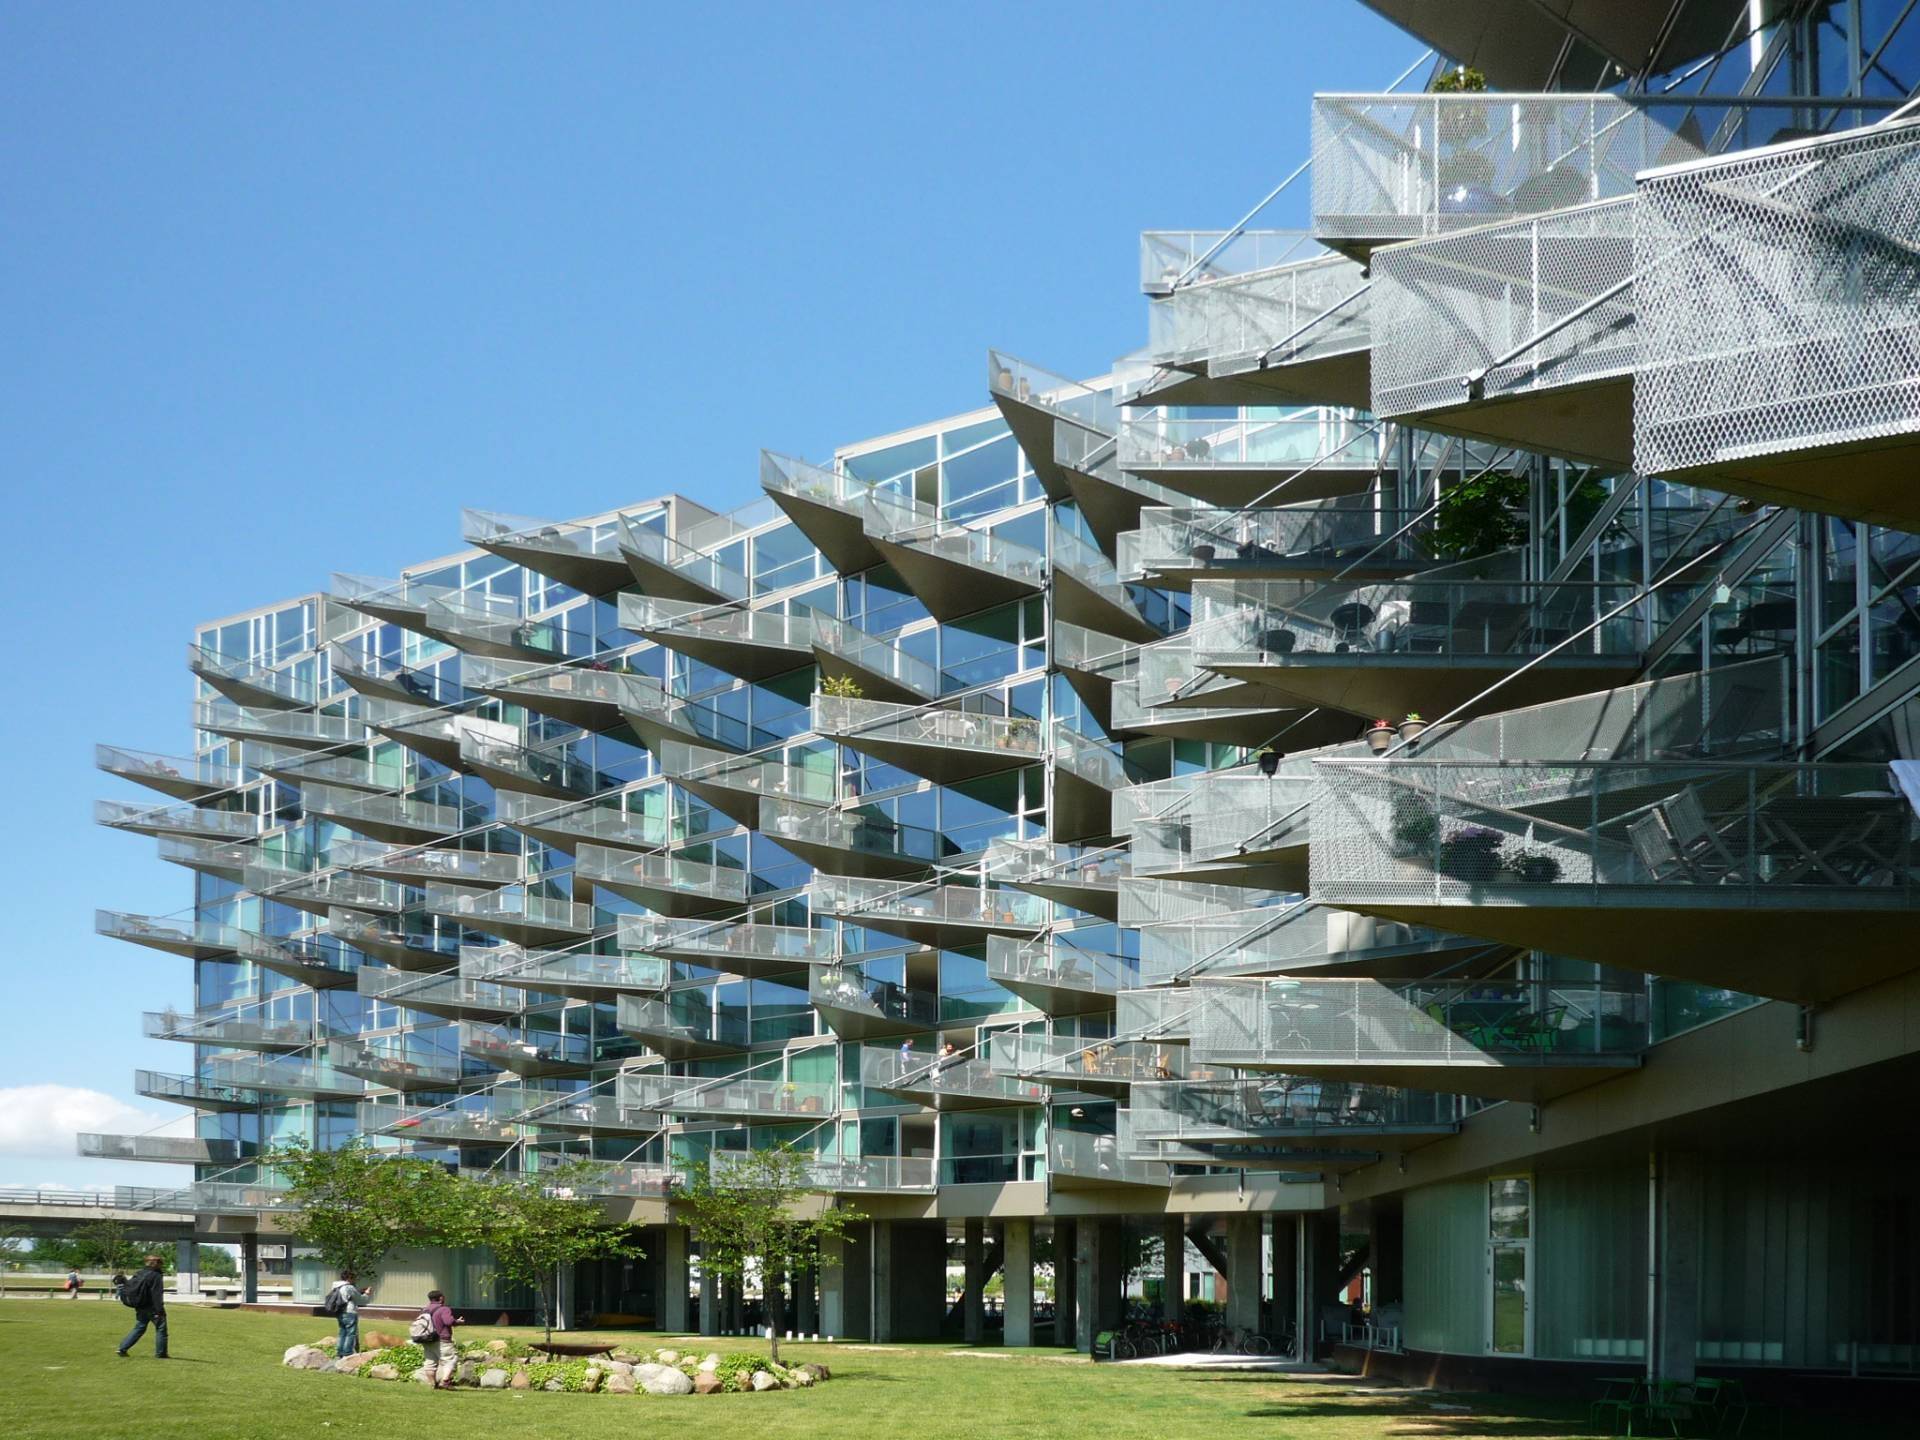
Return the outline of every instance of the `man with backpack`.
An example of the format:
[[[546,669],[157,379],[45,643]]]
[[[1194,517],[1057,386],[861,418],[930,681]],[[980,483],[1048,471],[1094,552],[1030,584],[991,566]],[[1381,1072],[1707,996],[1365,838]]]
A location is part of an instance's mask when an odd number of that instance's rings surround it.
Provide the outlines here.
[[[82,1281],[77,1269],[70,1269],[64,1287],[69,1299],[77,1300],[80,1296],[82,1287]]]
[[[339,1272],[339,1278],[326,1295],[322,1308],[324,1313],[338,1319],[338,1335],[335,1356],[339,1359],[355,1354],[358,1344],[358,1306],[372,1302],[372,1292],[358,1289],[354,1272],[345,1268]]]
[[[168,1359],[168,1328],[164,1300],[165,1280],[163,1270],[164,1260],[158,1255],[148,1255],[144,1266],[120,1290],[122,1303],[135,1310],[136,1324],[117,1348],[117,1354],[123,1359],[152,1325],[155,1335],[155,1359]]]
[[[457,1321],[442,1292],[436,1289],[429,1292],[426,1307],[413,1321],[409,1331],[409,1338],[423,1347],[423,1367],[430,1376],[434,1388],[450,1388],[457,1354],[453,1341],[453,1329]]]

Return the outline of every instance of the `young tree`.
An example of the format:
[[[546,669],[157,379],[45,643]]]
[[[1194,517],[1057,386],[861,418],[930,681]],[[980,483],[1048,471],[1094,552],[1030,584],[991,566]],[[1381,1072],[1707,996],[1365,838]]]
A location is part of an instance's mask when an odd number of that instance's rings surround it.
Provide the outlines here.
[[[291,1207],[285,1225],[296,1241],[317,1250],[328,1267],[353,1271],[364,1284],[376,1276],[386,1255],[395,1248],[418,1245],[459,1247],[476,1243],[479,1218],[470,1200],[469,1188],[443,1166],[428,1161],[380,1153],[361,1140],[336,1150],[319,1152],[298,1144],[275,1148],[262,1161],[285,1174]]]
[[[238,1264],[231,1251],[221,1246],[203,1244],[198,1246],[197,1253],[201,1274],[213,1278],[238,1278]]]
[[[581,1193],[589,1167],[570,1165],[534,1174],[466,1184],[472,1196],[471,1207],[479,1218],[478,1241],[491,1247],[501,1271],[510,1281],[537,1289],[544,1303],[547,1339],[551,1341],[561,1266],[596,1258],[644,1259],[644,1252],[626,1230],[610,1223],[599,1205]]]
[[[743,1282],[750,1268],[757,1264],[767,1299],[771,1356],[778,1359],[778,1336],[783,1327],[781,1278],[827,1262],[821,1242],[841,1236],[849,1225],[865,1218],[859,1211],[835,1208],[818,1193],[808,1177],[809,1157],[787,1144],[767,1149],[748,1151],[720,1167],[706,1166],[691,1171],[678,1196],[689,1212],[693,1234],[699,1242],[702,1274]]]
[[[110,1271],[129,1270],[141,1263],[143,1252],[125,1223],[110,1218],[86,1223],[75,1228],[70,1249],[73,1264],[78,1268],[95,1268]]]

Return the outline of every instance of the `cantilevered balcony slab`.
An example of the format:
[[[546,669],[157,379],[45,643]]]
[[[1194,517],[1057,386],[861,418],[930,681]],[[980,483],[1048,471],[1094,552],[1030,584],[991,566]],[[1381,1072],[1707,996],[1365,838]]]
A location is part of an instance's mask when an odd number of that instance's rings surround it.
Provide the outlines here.
[[[288,1053],[312,1048],[318,1038],[313,1020],[275,1020],[264,1018],[257,1005],[226,1010],[146,1012],[143,1016],[143,1032],[147,1038],[181,1042],[221,1049],[249,1050],[265,1053]]]
[[[623,952],[682,961],[749,979],[783,977],[791,979],[802,968],[835,963],[843,957],[837,932],[820,928],[725,921],[704,921],[624,914],[618,917],[617,945]]]
[[[391,793],[406,787],[407,773],[401,757],[391,757],[378,764],[364,754],[340,754],[295,750],[268,749],[267,754],[257,762],[260,773],[302,790],[312,784],[368,793]]]
[[[564,632],[558,622],[531,617],[517,598],[473,590],[443,591],[426,602],[424,628],[427,634],[468,654],[523,661],[557,661],[564,656]]]
[[[272,668],[245,657],[228,656],[198,644],[188,644],[188,666],[191,672],[237,706],[272,710],[295,710],[312,707],[318,700],[317,688],[311,678]]]
[[[410,1106],[362,1102],[356,1110],[356,1128],[365,1135],[383,1134],[423,1145],[510,1147],[521,1143],[526,1133],[513,1118],[524,1107],[521,1097],[528,1092],[502,1087],[463,1097],[453,1105]]]
[[[1120,884],[1131,875],[1130,856],[1124,846],[1088,847],[1056,844],[1043,840],[1000,840],[990,845],[986,863],[987,873],[1000,882],[1064,906],[1111,920],[1118,919]]]
[[[464,1081],[491,1073],[480,1067],[461,1063],[460,1057],[420,1045],[413,1034],[407,1033],[359,1039],[334,1039],[325,1050],[327,1063],[335,1070],[381,1088],[410,1092],[452,1090]]]
[[[659,689],[657,680],[621,669],[626,662],[616,657],[562,666],[531,666],[510,661],[463,660],[462,673],[473,690],[518,704],[557,721],[595,731],[609,730],[622,721],[623,702],[631,700],[636,687]]]
[[[357,991],[364,997],[449,1020],[503,1020],[520,1012],[524,1003],[524,992],[459,975],[415,975],[397,971],[363,968],[358,972]]]
[[[824,616],[815,616],[813,627],[814,656],[823,679],[850,678],[875,699],[912,704],[938,699],[942,691],[941,673],[933,664],[908,653],[888,641],[870,635],[849,624]]]
[[[505,1113],[513,1115],[522,1123],[539,1126],[542,1130],[569,1131],[595,1135],[656,1136],[665,1128],[666,1118],[657,1112],[632,1109],[622,1104],[617,1095],[604,1090],[582,1090],[561,1094],[531,1089],[509,1090],[503,1094],[501,1104],[515,1107]]]
[[[94,821],[109,828],[157,837],[182,837],[221,841],[257,835],[262,830],[261,816],[242,810],[220,811],[189,805],[157,805],[100,800],[94,803]]]
[[[1129,1106],[1132,1135],[1138,1140],[1200,1145],[1267,1144],[1334,1148],[1356,1145],[1388,1151],[1410,1151],[1456,1133],[1475,1102],[1456,1094],[1398,1089],[1374,1084],[1286,1077],[1140,1083],[1131,1088]]]
[[[620,597],[620,626],[731,675],[759,682],[813,664],[811,614],[761,610],[630,594]]]
[[[924,876],[932,865],[960,853],[938,830],[900,823],[878,806],[823,807],[767,798],[762,800],[758,828],[800,859],[828,874],[892,880]]]
[[[1056,522],[1050,525],[1050,549],[1053,563],[1054,611],[1058,620],[1087,627],[1125,639],[1144,642],[1159,638],[1162,632],[1145,618],[1108,556],[1076,534]]]
[[[592,1069],[594,1058],[591,1038],[583,1034],[526,1030],[508,1025],[462,1019],[459,1028],[460,1053],[482,1064],[530,1079],[582,1077]]]
[[[593,801],[567,801],[496,788],[496,818],[504,824],[551,847],[572,852],[581,842],[632,850],[654,849],[665,844],[671,835],[665,815],[624,809],[619,795],[609,795]]]
[[[1051,632],[1048,649],[1050,666],[1059,671],[1104,730],[1113,732],[1112,718],[1113,694],[1116,683],[1131,687],[1136,672],[1138,647],[1081,626],[1056,622]]]
[[[213,922],[147,916],[97,909],[94,913],[94,927],[97,934],[128,941],[194,960],[229,959],[240,943],[241,931],[234,927]]]
[[[483,720],[467,714],[447,714],[384,701],[367,701],[363,708],[367,724],[380,734],[417,754],[453,770],[461,768],[461,740],[469,732],[507,740],[518,740],[519,728],[504,722]]]
[[[336,906],[394,915],[407,908],[407,889],[399,884],[350,871],[337,869],[318,871],[287,880],[280,872],[271,870],[248,874],[248,888],[277,902],[323,918]]]
[[[1204,976],[1245,975],[1332,975],[1386,979],[1447,968],[1453,974],[1471,973],[1462,967],[1480,956],[1489,964],[1511,958],[1512,948],[1481,939],[1334,909],[1314,901],[1293,901],[1140,926],[1140,983],[1161,986]]]
[[[462,512],[462,531],[465,541],[588,595],[607,595],[631,583],[631,572],[619,547],[619,522],[611,520],[588,524],[551,522],[468,508]]]
[[[205,1061],[201,1070],[210,1081],[247,1088],[273,1095],[315,1100],[354,1100],[367,1093],[366,1082],[338,1070],[326,1061],[304,1058],[254,1056],[214,1056]]]
[[[860,1077],[862,1086],[891,1094],[940,1112],[1001,1108],[1017,1105],[1044,1105],[1054,1097],[1048,1086],[996,1071],[983,1059],[971,1057],[944,1058],[929,1052],[915,1051],[907,1055],[895,1051],[868,1047],[860,1052]]]
[[[620,701],[621,714],[641,744],[656,750],[668,740],[713,746],[738,752],[749,750],[775,739],[756,731],[745,722],[719,713],[708,705],[668,694],[658,682],[646,677],[632,676]]]
[[[1166,1162],[1138,1157],[1127,1135],[1099,1134],[1053,1126],[1049,1127],[1047,1162],[1050,1183],[1055,1190],[1108,1190],[1120,1187],[1143,1187],[1164,1188],[1171,1182]]]
[[[328,647],[332,673],[360,695],[397,704],[425,708],[459,705],[472,700],[472,694],[466,687],[428,670],[411,667],[392,659],[369,657],[352,645],[336,643]]]
[[[865,496],[871,486],[866,482],[793,457],[762,450],[759,475],[763,488],[840,574],[854,574],[881,563],[881,557],[867,533],[865,522]]]
[[[625,993],[652,993],[663,989],[669,980],[669,963],[655,956],[630,954],[593,954],[576,951],[547,952],[514,946],[466,947],[461,952],[460,973],[464,976],[538,994],[612,1003]]]
[[[336,840],[328,850],[332,863],[378,878],[416,886],[435,880],[475,887],[499,887],[523,882],[526,878],[526,859],[518,853],[387,844],[366,840]]]
[[[1913,938],[1920,883],[1915,814],[1884,766],[1613,762],[1602,764],[1394,761],[1322,763],[1313,817],[1313,891],[1331,903],[1396,920],[1448,927],[1501,942],[1804,1004],[1819,1003],[1920,966]]]
[[[1059,1090],[1107,1096],[1124,1096],[1135,1082],[1224,1077],[1228,1071],[1191,1055],[1186,1047],[1168,1040],[1095,1040],[1007,1031],[990,1036],[988,1058],[993,1070]]]
[[[669,1075],[642,1071],[623,1073],[616,1082],[616,1094],[624,1104],[684,1116],[709,1116],[753,1123],[788,1123],[803,1116],[830,1116],[839,1112],[838,1085],[784,1080],[757,1076],[703,1077]]]
[[[602,886],[639,903],[656,913],[671,916],[719,915],[736,909],[747,900],[747,876],[744,870],[724,867],[672,853],[644,854],[581,843],[575,851],[576,878]]]
[[[816,912],[944,950],[984,943],[990,933],[1029,937],[1048,924],[1050,907],[1036,896],[1008,889],[978,889],[949,885],[911,884],[819,874],[808,891]]]
[[[216,1165],[234,1166],[254,1159],[259,1149],[254,1143],[230,1139],[178,1136],[95,1134],[81,1133],[75,1136],[80,1157],[175,1164]]]
[[[752,828],[758,825],[763,799],[789,800],[808,805],[829,805],[835,800],[836,780],[831,759],[824,752],[813,756],[818,769],[784,763],[779,755],[736,755],[720,749],[668,740],[655,750],[662,770],[682,788],[700,797],[734,822]]]
[[[1545,452],[1621,470],[1632,465],[1634,374],[1638,358],[1634,284],[1634,198],[1630,195],[1449,233],[1382,250],[1373,262],[1373,411],[1430,429]]]
[[[1029,941],[1001,935],[990,936],[987,943],[986,971],[988,978],[1049,1015],[1064,1016],[1113,1011],[1120,991],[1140,983],[1135,965],[1124,957],[1074,943],[1072,930],[1049,932]]]
[[[1111,433],[1091,430],[1063,418],[1055,420],[1054,461],[1064,474],[1076,506],[1108,556],[1117,555],[1118,536],[1139,526],[1141,510],[1154,506],[1177,506],[1188,502],[1186,497],[1156,482],[1119,468],[1117,438]]]
[[[329,820],[370,839],[400,845],[424,844],[458,834],[471,823],[477,823],[477,813],[406,794],[376,794],[329,785],[309,784],[302,788],[303,809],[312,817]]]
[[[1451,92],[1420,94],[1323,94],[1314,96],[1312,201],[1315,233],[1329,246],[1363,259],[1376,247],[1632,193],[1639,170],[1696,157],[1700,147],[1664,129],[1630,99],[1606,92],[1571,93]]]
[[[1628,609],[1562,649],[1554,649],[1634,598],[1633,585],[1487,581],[1410,581],[1319,592],[1303,604],[1288,595],[1271,602],[1261,592],[1262,582],[1228,582],[1245,605],[1231,632],[1213,628],[1195,663],[1229,678],[1253,683],[1283,699],[1370,717],[1454,711],[1504,681],[1485,706],[1502,710],[1618,687],[1637,677],[1648,630],[1637,609]]]
[[[809,973],[809,1000],[833,1033],[850,1042],[932,1032],[940,1025],[940,998],[937,990],[870,977],[854,966],[813,967]],[[937,957],[927,955],[924,968],[937,973]]]
[[[1053,429],[1056,418],[1067,418],[1096,429],[1111,431],[1115,412],[1112,394],[1043,370],[1024,361],[990,350],[988,357],[989,390],[996,405],[1049,497],[1056,500],[1069,498],[1067,479],[1053,462]]]
[[[710,554],[623,515],[618,547],[628,564],[634,581],[645,594],[702,604],[745,599],[750,591],[746,577]],[[716,532],[716,542],[725,536]]]
[[[1914,302],[1914,255],[1920,243],[1920,122],[1910,119],[1831,136],[1797,141],[1659,171],[1640,184],[1636,208],[1635,268],[1641,363],[1633,386],[1635,467],[1760,500],[1909,529],[1920,527],[1920,495],[1911,478],[1920,441],[1920,404],[1913,381],[1920,354],[1920,309]]]
[[[1428,981],[1392,984],[1375,980],[1318,978],[1301,980],[1203,979],[1192,985],[1190,1054],[1196,1066],[1226,1067],[1540,1103],[1638,1067],[1651,1039],[1646,992],[1522,981]]]
[[[452,969],[459,963],[460,945],[451,936],[439,934],[422,923],[424,912],[402,915],[380,915],[337,906],[327,912],[328,933],[340,942],[397,970],[415,973],[437,973]]]
[[[713,1006],[710,991],[683,991],[668,997],[620,996],[616,1010],[620,1030],[669,1060],[697,1059],[739,1052],[751,1041],[745,1012]],[[635,1108],[666,1110],[674,1108],[660,1101],[676,1093],[674,1086],[649,1085],[675,1077],[623,1074],[618,1083],[622,1102]]]
[[[204,756],[171,756],[134,751],[99,743],[94,750],[96,767],[178,800],[201,803],[236,788],[256,777],[254,771],[247,767],[223,763]]]
[[[915,523],[907,529],[888,527],[873,536],[876,546],[916,597],[937,620],[951,622],[986,609],[1037,595],[1046,589],[1049,571],[1047,557],[1036,550],[984,530],[951,520]]]
[[[1138,530],[1122,537],[1120,570],[1128,578],[1171,589],[1188,590],[1196,578],[1290,581],[1390,581],[1430,567],[1412,535],[1401,534],[1416,517],[1377,507],[1372,493],[1344,499],[1256,510],[1228,510],[1187,507],[1143,510]]]
[[[900,705],[877,700],[816,694],[813,698],[811,724],[815,733],[944,786],[1038,763],[1044,758],[1038,720],[922,705]]]
[[[353,988],[361,972],[356,958],[344,951],[332,937],[312,935],[284,939],[242,930],[235,957],[258,967],[297,981],[313,990]]]
[[[201,1076],[175,1075],[139,1069],[134,1076],[134,1089],[141,1097],[181,1104],[197,1110],[219,1113],[243,1113],[259,1109],[267,1100],[258,1089],[220,1082]]]
[[[426,885],[426,909],[431,913],[457,922],[460,926],[486,933],[519,945],[538,947],[571,944],[591,935],[594,928],[593,907],[563,897],[529,893],[524,886],[487,891],[437,882]]]
[[[617,783],[558,743],[531,748],[514,739],[469,731],[460,737],[460,769],[477,775],[498,787],[560,800],[590,798],[611,788]]]
[[[1265,419],[1177,419],[1151,413],[1121,420],[1117,437],[1117,462],[1121,468],[1213,506],[1237,507],[1285,502],[1298,503],[1356,495],[1373,487],[1386,461],[1380,427],[1343,409],[1312,407]]]
[[[226,738],[301,749],[330,750],[343,749],[365,738],[365,725],[343,716],[304,711],[236,708],[221,702],[203,701],[196,704],[195,727]]]
[[[1048,837],[1056,841],[1081,841],[1114,835],[1113,795],[1144,778],[1112,745],[1096,741],[1065,725],[1057,724],[1051,728],[1053,791],[1048,817]]]
[[[1140,281],[1142,293],[1152,298],[1164,297],[1184,287],[1252,273],[1320,253],[1320,248],[1305,231],[1294,229],[1250,229],[1242,227],[1231,230],[1165,230],[1143,231],[1140,246]]]

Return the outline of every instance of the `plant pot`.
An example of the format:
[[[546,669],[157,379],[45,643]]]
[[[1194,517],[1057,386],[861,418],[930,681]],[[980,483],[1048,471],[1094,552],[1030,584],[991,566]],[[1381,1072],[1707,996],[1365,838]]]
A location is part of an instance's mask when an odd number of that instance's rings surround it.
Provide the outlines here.
[[[1384,725],[1369,727],[1364,734],[1372,752],[1377,755],[1385,752],[1394,741],[1397,733],[1393,727]]]
[[[1560,878],[1561,870],[1559,861],[1550,855],[1529,855],[1520,858],[1513,867],[1514,872],[1521,881],[1532,884],[1545,884],[1554,883]]]
[[[1398,727],[1399,738],[1404,742],[1410,743],[1417,739],[1428,727],[1428,723],[1422,720],[1409,719],[1401,722]]]
[[[1216,549],[1212,544],[1196,544],[1190,547],[1190,555],[1194,560],[1202,562],[1211,562],[1215,557]]]

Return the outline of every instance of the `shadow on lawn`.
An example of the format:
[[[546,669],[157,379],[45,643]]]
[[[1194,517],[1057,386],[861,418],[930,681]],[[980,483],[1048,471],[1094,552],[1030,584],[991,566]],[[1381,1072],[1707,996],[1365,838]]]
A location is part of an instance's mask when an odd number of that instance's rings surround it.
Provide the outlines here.
[[[1418,1421],[1421,1434],[1447,1436],[1541,1437],[1545,1440],[1567,1440],[1596,1433],[1576,1418],[1558,1420],[1543,1417],[1490,1414],[1476,1407],[1469,1411],[1436,1410],[1427,1402],[1376,1403],[1357,1398],[1352,1403],[1318,1400],[1276,1404],[1247,1410],[1248,1418],[1304,1420],[1319,1418]]]

